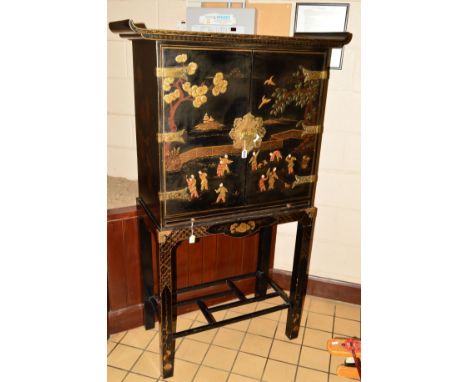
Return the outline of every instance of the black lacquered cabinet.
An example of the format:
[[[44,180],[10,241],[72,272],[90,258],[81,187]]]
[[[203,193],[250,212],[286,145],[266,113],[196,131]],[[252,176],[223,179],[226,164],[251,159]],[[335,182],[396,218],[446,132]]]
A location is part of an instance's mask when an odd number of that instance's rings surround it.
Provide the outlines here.
[[[109,24],[111,30],[132,41],[139,182],[139,203],[148,216],[141,221],[141,235],[143,274],[145,282],[145,321],[148,328],[154,326],[155,314],[161,323],[161,348],[163,377],[169,377],[174,371],[174,338],[230,323],[226,321],[217,322],[212,315],[220,307],[209,307],[210,296],[196,301],[207,320],[207,325],[196,330],[176,331],[176,307],[187,302],[176,296],[189,290],[175,290],[175,247],[183,240],[219,233],[235,236],[249,235],[261,231],[257,273],[218,281],[226,284],[227,292],[240,300],[226,307],[282,296],[284,303],[264,312],[246,315],[244,319],[282,309],[289,309],[286,336],[293,338],[297,336],[302,311],[316,210],[313,203],[315,191],[328,80],[331,49],[341,47],[352,39],[350,33],[331,33],[313,34],[300,38],[166,31],[145,29],[144,25],[125,20]],[[272,224],[299,220],[290,295],[285,294],[268,276],[268,257]],[[256,294],[254,299],[246,299],[234,284],[244,277],[256,277]],[[150,236],[156,236],[159,249],[156,267],[159,277],[158,292],[153,289]],[[275,292],[266,292],[270,286]]]

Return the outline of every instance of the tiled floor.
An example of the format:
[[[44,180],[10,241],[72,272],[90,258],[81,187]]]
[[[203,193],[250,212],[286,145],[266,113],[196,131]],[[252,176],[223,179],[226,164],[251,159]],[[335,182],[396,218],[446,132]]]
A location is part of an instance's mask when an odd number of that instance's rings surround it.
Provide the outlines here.
[[[330,357],[326,349],[326,340],[334,336],[351,336],[360,337],[360,306],[307,296],[299,337],[289,341],[285,335],[286,310],[179,339],[176,343],[175,375],[167,382],[252,382],[259,381],[282,382],[346,382],[351,380],[335,376],[336,367],[344,361],[341,357]],[[112,335],[107,343],[108,351],[108,382],[161,382],[159,364],[159,335],[157,329],[146,331],[142,327]],[[177,330],[198,326],[207,322],[199,311],[178,316]],[[232,317],[247,311],[245,306],[220,313],[217,319]],[[276,298],[248,306],[250,311],[260,309],[279,302]]]

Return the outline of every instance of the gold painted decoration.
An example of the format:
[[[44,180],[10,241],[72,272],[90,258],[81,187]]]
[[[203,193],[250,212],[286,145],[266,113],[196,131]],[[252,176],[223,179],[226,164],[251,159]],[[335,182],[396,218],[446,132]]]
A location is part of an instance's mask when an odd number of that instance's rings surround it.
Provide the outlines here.
[[[255,148],[259,148],[261,144],[262,140],[266,133],[266,130],[263,125],[263,119],[260,117],[256,117],[250,113],[247,113],[241,118],[234,119],[233,126],[229,134],[230,137],[233,141],[233,148],[244,150],[248,152]]]
[[[227,188],[225,187],[224,187],[223,183],[219,183],[219,188],[214,191],[218,194],[218,196],[215,203],[217,204],[220,203],[225,203],[227,194],[229,192]]]
[[[307,135],[309,135],[318,134],[322,132],[322,125],[305,125],[303,122],[302,125],[303,129],[302,136]]]
[[[302,69],[304,77],[304,82],[307,82],[315,80],[324,80],[328,78],[328,71],[315,71],[309,70],[303,67],[300,69]]]
[[[190,196],[188,192],[188,188],[187,187],[182,189],[173,191],[159,192],[159,197],[160,201],[179,200],[185,200],[189,201],[190,200]]]
[[[157,133],[157,139],[159,143],[172,142],[176,142],[185,143],[185,140],[183,136],[185,132],[185,130],[186,129],[174,132]]]
[[[311,207],[306,209],[305,210],[305,211],[311,219],[317,216],[317,208],[315,207]]]
[[[233,234],[240,233],[246,233],[246,232],[254,230],[256,226],[255,221],[250,221],[246,222],[238,223],[231,224],[230,228],[230,232]]]
[[[295,180],[292,185],[292,189],[293,189],[297,186],[303,184],[312,183],[316,182],[317,178],[317,176],[316,175],[302,176],[295,175]]]

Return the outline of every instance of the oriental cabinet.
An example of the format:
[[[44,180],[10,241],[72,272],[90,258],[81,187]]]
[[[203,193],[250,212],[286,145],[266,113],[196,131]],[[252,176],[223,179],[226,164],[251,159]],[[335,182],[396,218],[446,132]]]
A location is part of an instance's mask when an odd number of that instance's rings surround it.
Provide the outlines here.
[[[351,40],[350,33],[318,33],[299,38],[167,31],[146,29],[145,25],[126,20],[110,23],[111,30],[132,41],[139,182],[139,204],[146,214],[140,221],[140,238],[145,297],[145,324],[147,328],[153,327],[157,316],[161,326],[161,369],[165,379],[174,373],[174,346],[176,338],[282,309],[288,309],[286,335],[291,339],[297,337],[305,292],[316,211],[314,200],[328,80],[331,49],[341,47]],[[233,236],[245,236],[260,232],[257,272],[233,277],[177,290],[175,276],[175,248],[183,240],[195,241],[198,237],[221,233]],[[299,221],[298,226],[290,294],[286,294],[268,277],[271,225],[292,221]],[[195,288],[208,288],[216,284],[225,284],[225,292],[209,293],[196,301],[207,321],[207,325],[176,332],[177,306],[195,301],[179,297]],[[270,308],[217,322],[212,314],[218,310],[262,300],[280,296],[284,302]],[[236,285],[237,281],[255,277],[256,287],[255,297],[246,298]],[[210,300],[222,294],[234,296],[238,301],[210,307]],[[156,238],[159,249],[155,268],[152,261],[151,235]],[[153,267],[158,274],[158,285],[153,285]]]

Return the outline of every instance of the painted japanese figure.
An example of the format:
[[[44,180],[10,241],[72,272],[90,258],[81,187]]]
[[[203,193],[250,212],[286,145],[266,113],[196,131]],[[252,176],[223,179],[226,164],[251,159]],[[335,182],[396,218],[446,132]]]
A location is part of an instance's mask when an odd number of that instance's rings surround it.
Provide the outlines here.
[[[267,178],[262,174],[260,178],[258,183],[259,187],[259,191],[262,192],[266,191],[266,186],[265,184],[267,180]]]
[[[256,171],[258,167],[257,160],[257,156],[258,152],[253,151],[252,154],[252,156],[249,162],[251,165],[251,167],[252,171]]]
[[[198,171],[198,175],[199,174],[201,188],[200,191],[206,191],[209,189],[208,186],[208,181],[207,177],[208,175],[207,173],[202,171]]]
[[[285,160],[287,162],[288,174],[294,174],[294,162],[296,161],[296,157],[295,157],[290,154],[289,153]]]
[[[219,158],[219,163],[217,167],[217,175],[218,177],[222,177],[226,174],[224,173],[230,173],[229,164],[233,163],[233,161],[229,159],[227,153],[226,155],[225,153],[224,158]]]
[[[270,152],[270,162],[277,161],[279,162],[282,158],[281,152],[278,150],[274,150],[276,151]]]
[[[186,180],[188,188],[190,195],[191,198],[194,199],[199,197],[196,185],[197,183],[197,181],[193,174],[192,174],[189,179],[187,176]]]
[[[217,198],[216,203],[224,203],[226,202],[226,198],[228,191],[226,187],[224,187],[223,183],[220,183],[219,188],[214,191],[218,194],[219,194]]]
[[[276,172],[277,168],[275,166],[271,172],[270,169],[267,171],[268,183],[268,189],[270,190],[274,189],[276,181],[276,180],[280,179],[279,178]]]

